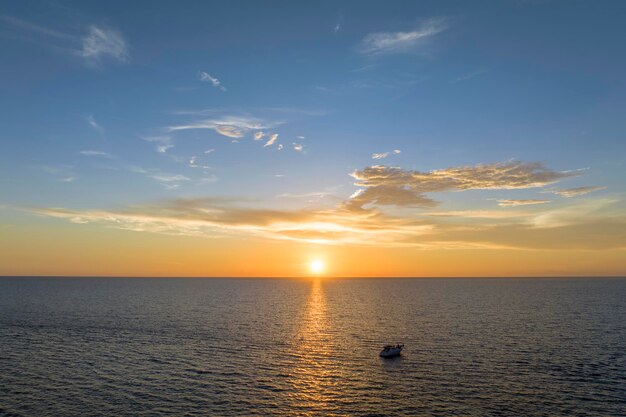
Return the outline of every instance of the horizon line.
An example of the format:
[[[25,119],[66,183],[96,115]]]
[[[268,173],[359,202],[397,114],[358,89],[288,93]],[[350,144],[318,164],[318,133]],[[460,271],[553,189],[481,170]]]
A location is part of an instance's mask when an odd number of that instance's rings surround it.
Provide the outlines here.
[[[13,278],[47,278],[51,279],[58,278],[93,279],[289,279],[293,280],[310,279],[330,280],[335,279],[582,279],[626,279],[626,275],[521,275],[499,276],[494,275],[488,276],[469,275],[467,276],[168,276],[149,276],[131,275],[127,276],[121,275],[0,275],[0,279]]]

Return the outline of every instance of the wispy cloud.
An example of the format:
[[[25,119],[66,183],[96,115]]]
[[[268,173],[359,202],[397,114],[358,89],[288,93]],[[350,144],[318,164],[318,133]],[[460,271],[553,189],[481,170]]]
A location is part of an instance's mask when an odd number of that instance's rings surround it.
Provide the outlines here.
[[[170,190],[176,189],[181,187],[184,185],[201,185],[210,182],[215,182],[218,178],[214,175],[205,175],[201,177],[193,177],[191,178],[186,175],[168,172],[164,172],[159,169],[151,168],[144,168],[134,165],[125,167],[127,170],[133,173],[138,174],[155,181],[159,182],[165,189]],[[181,162],[186,162],[190,168],[198,168],[211,169],[211,167],[198,164],[196,155],[187,160],[188,161],[181,160]]]
[[[77,181],[78,177],[75,172],[74,166],[61,164],[62,165],[45,165],[38,167],[42,170],[47,173],[52,175],[55,179],[61,182],[72,182]]]
[[[293,149],[298,152],[303,152],[304,148],[304,145],[296,143],[293,143]]]
[[[93,66],[99,66],[105,58],[110,58],[118,62],[127,62],[129,58],[128,45],[121,33],[115,30],[94,25],[88,26],[86,34],[68,33],[11,16],[0,16],[0,21],[5,23],[22,39],[47,46],[54,50],[79,57],[85,62]]]
[[[286,193],[280,194],[275,197],[285,199],[300,200],[304,201],[308,203],[317,203],[325,199],[340,200],[336,193],[336,188],[328,191],[324,191],[301,193]]]
[[[189,159],[188,164],[188,166],[192,168],[212,169],[212,167],[207,165],[202,164],[198,162],[198,158],[197,156],[193,156]]]
[[[75,37],[57,30],[20,19],[13,16],[4,15],[0,15],[0,20],[18,29],[37,34],[42,36],[55,38],[59,40],[70,42],[76,41]]]
[[[401,151],[397,149],[389,152],[377,153],[372,154],[372,159],[373,159],[377,160],[386,158],[392,154],[399,154],[402,152]]]
[[[129,60],[128,45],[120,32],[114,30],[91,25],[88,34],[82,38],[82,48],[79,54],[84,58],[94,63],[98,63],[104,58],[111,58],[119,62],[126,62]]]
[[[498,205],[502,207],[514,207],[530,205],[535,205],[549,203],[551,200],[531,199],[500,199],[496,201],[498,201]]]
[[[413,51],[418,47],[425,44],[435,36],[448,28],[448,22],[442,18],[433,18],[425,21],[418,27],[412,31],[404,32],[380,32],[368,34],[362,41],[359,49],[362,53],[372,55],[382,54],[401,53]]]
[[[279,135],[277,134],[271,134],[269,139],[264,145],[264,147],[268,147],[273,145],[276,141],[277,140]]]
[[[212,86],[223,91],[227,91],[227,89],[222,85],[221,81],[217,78],[212,76],[206,72],[201,72],[199,73],[199,77],[200,81],[207,82],[211,82]]]
[[[258,141],[259,140],[263,139],[266,135],[264,132],[260,131],[256,132],[255,132],[253,136],[254,140]]]
[[[487,71],[483,69],[477,69],[479,70],[472,71],[463,75],[460,76],[454,79],[454,82],[460,82],[469,80],[477,77],[485,73]]]
[[[602,186],[585,186],[581,187],[566,189],[558,189],[546,190],[548,192],[567,198],[575,197],[587,194],[592,192],[606,189],[608,187]]]
[[[111,154],[107,152],[94,150],[83,150],[79,152],[82,155],[87,156],[91,156],[108,158],[112,158]]]
[[[381,205],[431,207],[437,205],[436,201],[430,198],[425,194],[434,192],[476,190],[483,189],[520,189],[546,186],[562,179],[578,175],[574,172],[560,172],[551,170],[538,163],[511,162],[487,164],[465,167],[457,167],[426,172],[404,170],[400,168],[377,165],[368,167],[350,174],[358,181],[354,184],[361,188],[345,206],[351,209],[362,209],[364,205],[373,204]]]
[[[188,177],[180,174],[153,174],[147,176],[161,183],[165,188],[170,189],[174,189],[180,187],[183,183],[192,180]]]
[[[156,149],[158,153],[166,153],[170,149],[174,147],[173,140],[170,136],[150,136],[146,137],[142,137],[142,139],[148,142],[156,143]]]
[[[157,145],[156,150],[160,153],[165,153],[170,149],[174,147],[174,145],[170,144],[166,144],[164,145]]]
[[[337,34],[339,31],[341,27],[341,24],[339,23],[337,23],[334,28],[333,30],[334,34]]]
[[[280,122],[271,122],[256,118],[244,116],[225,116],[220,118],[207,119],[198,121],[194,123],[171,126],[167,128],[170,131],[175,131],[195,129],[211,129],[224,136],[232,138],[243,138],[248,131],[257,131],[274,127],[282,123]]]
[[[90,126],[100,134],[103,134],[104,132],[104,128],[98,123],[96,121],[93,115],[89,115],[85,118],[89,126]]]

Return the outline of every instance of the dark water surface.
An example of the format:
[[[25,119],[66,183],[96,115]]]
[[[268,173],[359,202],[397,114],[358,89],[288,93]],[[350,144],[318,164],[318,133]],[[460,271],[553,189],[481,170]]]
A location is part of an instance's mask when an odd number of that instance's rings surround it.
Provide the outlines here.
[[[442,416],[527,415],[626,415],[626,279],[391,279],[342,280],[184,279],[40,279],[0,278],[0,415],[48,416],[127,415],[438,415]],[[402,341],[407,346],[402,358],[383,361],[377,354],[382,344]]]

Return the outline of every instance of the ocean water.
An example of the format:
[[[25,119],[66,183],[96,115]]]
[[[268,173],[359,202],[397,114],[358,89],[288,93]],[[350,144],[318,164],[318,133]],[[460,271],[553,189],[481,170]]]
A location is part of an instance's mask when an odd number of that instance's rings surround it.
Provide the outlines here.
[[[391,416],[414,415],[457,416],[519,415],[529,416],[588,415],[611,416],[626,415],[626,279],[392,279],[298,280],[264,279],[96,279],[4,278],[0,280],[0,415],[12,416],[181,415],[198,416],[307,415]],[[382,344],[402,342],[407,346],[401,358],[384,360],[377,356]]]

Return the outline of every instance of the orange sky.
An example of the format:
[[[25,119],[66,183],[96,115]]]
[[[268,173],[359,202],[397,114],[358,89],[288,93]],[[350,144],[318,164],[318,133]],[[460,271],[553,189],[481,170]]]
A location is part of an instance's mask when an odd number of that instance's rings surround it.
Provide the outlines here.
[[[326,266],[325,276],[353,276],[357,277],[394,276],[564,276],[625,275],[624,250],[548,250],[506,249],[420,249],[413,247],[389,247],[346,245],[323,245],[249,237],[229,237],[213,238],[186,236],[178,236],[113,229],[102,225],[68,224],[60,220],[36,218],[2,225],[0,240],[0,275],[118,276],[232,276],[289,277],[310,276],[309,262],[316,259],[322,260]]]

